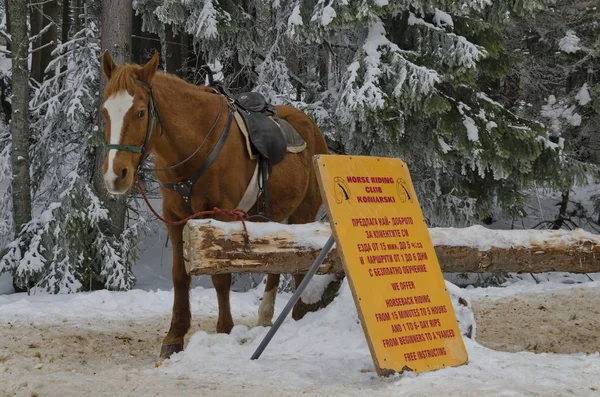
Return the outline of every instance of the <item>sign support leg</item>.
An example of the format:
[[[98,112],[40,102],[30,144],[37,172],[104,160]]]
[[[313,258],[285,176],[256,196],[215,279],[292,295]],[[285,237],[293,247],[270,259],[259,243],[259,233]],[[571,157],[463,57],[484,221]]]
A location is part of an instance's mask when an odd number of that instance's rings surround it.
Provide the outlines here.
[[[312,278],[315,274],[334,244],[334,236],[330,236],[325,245],[300,284],[293,295],[288,302],[285,307],[272,326],[267,334],[263,339],[251,358],[251,360],[255,360],[259,358],[264,350],[280,327],[283,322],[298,300]]]

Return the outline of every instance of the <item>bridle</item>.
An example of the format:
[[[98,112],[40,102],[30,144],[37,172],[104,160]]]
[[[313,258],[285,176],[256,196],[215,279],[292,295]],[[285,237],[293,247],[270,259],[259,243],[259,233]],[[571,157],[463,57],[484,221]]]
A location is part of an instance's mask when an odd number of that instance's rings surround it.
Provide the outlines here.
[[[174,165],[164,168],[146,168],[142,166],[147,157],[149,156],[148,147],[157,120],[161,126],[161,135],[164,134],[165,128],[154,97],[152,85],[140,80],[135,82],[148,89],[149,94],[148,107],[150,114],[147,126],[146,136],[142,145],[138,146],[104,143],[107,150],[117,150],[140,154],[140,158],[135,173],[136,182],[139,173],[147,172],[166,171],[174,169],[184,164],[197,154],[204,145],[220,120],[222,115],[223,105],[223,94],[218,91],[216,91],[221,97],[219,112],[215,121],[204,139],[195,151],[185,159]],[[228,118],[225,126],[218,141],[201,166],[191,177],[185,180],[174,184],[159,182],[163,188],[175,191],[181,195],[187,209],[191,212],[193,212],[191,204],[191,194],[194,184],[204,173],[214,161],[224,145],[232,123],[236,109],[235,101],[225,94],[229,107]]]
[[[133,153],[140,153],[140,159],[137,167],[136,168],[136,173],[140,171],[141,166],[145,160],[149,156],[148,149],[148,145],[152,136],[153,131],[157,121],[158,121],[161,127],[161,137],[164,133],[164,125],[154,98],[152,85],[149,84],[141,80],[135,79],[136,83],[148,89],[149,93],[148,107],[149,113],[149,120],[147,126],[147,130],[143,144],[139,146],[104,143],[106,150],[115,149],[113,150],[125,151]]]

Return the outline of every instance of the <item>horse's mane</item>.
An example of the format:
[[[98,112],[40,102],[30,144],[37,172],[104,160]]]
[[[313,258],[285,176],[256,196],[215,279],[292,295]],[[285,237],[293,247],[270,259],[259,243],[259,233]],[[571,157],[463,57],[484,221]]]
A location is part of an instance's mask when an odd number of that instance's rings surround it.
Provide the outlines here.
[[[125,89],[131,94],[135,93],[136,81],[136,72],[142,68],[138,65],[130,64],[124,64],[114,70],[109,81],[107,85],[107,89],[105,93],[105,97],[108,97],[115,92]]]
[[[125,89],[132,95],[137,85],[136,80],[136,73],[143,68],[135,64],[123,64],[114,71],[107,86],[107,90],[104,97],[108,97],[115,92]],[[189,83],[177,76],[163,72],[157,72],[157,75],[167,79],[173,84],[182,83],[188,88],[212,93],[216,92],[214,88],[206,85],[194,85]]]

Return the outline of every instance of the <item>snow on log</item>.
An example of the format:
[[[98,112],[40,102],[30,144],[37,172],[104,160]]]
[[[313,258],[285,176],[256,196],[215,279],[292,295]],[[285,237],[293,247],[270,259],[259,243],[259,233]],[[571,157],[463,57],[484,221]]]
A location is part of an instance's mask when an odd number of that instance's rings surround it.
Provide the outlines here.
[[[250,241],[250,250],[245,244],[242,224],[238,222],[222,222],[209,219],[188,221],[183,232],[184,244],[183,253],[188,273],[193,275],[248,272],[280,274],[306,272],[318,255],[331,233],[329,225],[325,223],[314,223],[302,225],[287,225],[276,223],[258,223],[246,222]],[[332,250],[319,270],[319,274],[343,273],[342,265],[338,255]]]
[[[477,225],[466,228],[429,228],[430,234],[443,272],[551,272],[555,271],[581,273],[600,272],[600,236],[578,229],[573,231],[557,230],[492,230]],[[265,273],[299,273],[307,271],[331,233],[327,223],[314,223],[302,225],[287,225],[275,223],[246,223],[250,238],[250,245],[245,244],[241,222],[223,222],[206,219],[188,222],[184,230],[184,245],[183,252],[188,273],[193,275],[248,272]],[[343,273],[341,261],[334,248],[319,270],[319,274]]]

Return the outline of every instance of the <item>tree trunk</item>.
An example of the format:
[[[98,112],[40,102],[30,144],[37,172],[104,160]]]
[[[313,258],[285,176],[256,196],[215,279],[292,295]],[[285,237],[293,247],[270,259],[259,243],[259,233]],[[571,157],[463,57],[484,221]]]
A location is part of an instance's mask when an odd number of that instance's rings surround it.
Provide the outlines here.
[[[82,27],[81,20],[79,16],[81,13],[81,0],[73,0],[71,1],[72,5],[72,16],[74,28],[75,33],[76,32],[80,31]]]
[[[28,2],[20,0],[9,0],[8,4],[10,12],[10,31],[12,38],[12,109],[10,128],[12,137],[12,151],[11,155],[12,175],[12,193],[14,226],[15,236],[19,233],[22,227],[31,220],[30,166],[29,155],[29,111],[28,107],[29,99],[29,79],[28,60],[29,40],[27,19],[28,15]]]
[[[69,37],[69,32],[72,24],[71,21],[71,0],[63,0],[62,5],[62,18],[61,35],[61,39],[62,43],[68,42]]]
[[[101,49],[110,51],[112,57],[117,65],[131,61],[132,12],[132,5],[131,0],[102,0]],[[114,198],[109,195],[105,187],[103,178],[102,167],[105,155],[104,146],[98,146],[95,151],[93,184],[98,196],[109,208],[111,212],[111,220],[108,225],[102,225],[114,235],[119,236],[125,228],[126,212],[126,199],[121,196]],[[100,95],[102,95],[106,86],[106,78],[102,75],[100,86]]]
[[[325,44],[321,44],[319,47],[318,71],[319,77],[319,82],[321,89],[325,90],[328,88],[329,76],[329,52]]]
[[[41,37],[38,37],[32,41],[32,48],[33,52],[31,58],[31,78],[38,83],[42,81],[41,55],[42,51],[38,49],[42,46],[42,41]],[[43,27],[43,19],[42,6],[35,1],[30,0],[30,15],[31,37],[34,37],[38,35]]]
[[[561,229],[564,224],[567,214],[567,209],[569,201],[569,190],[561,193],[561,201],[559,204],[559,213],[557,218],[554,222],[552,229],[556,230]]]
[[[42,46],[44,46],[41,52],[41,70],[43,74],[49,73],[53,75],[53,71],[46,71],[46,69],[53,58],[52,53],[56,48],[57,42],[58,23],[60,22],[60,8],[57,0],[47,0],[43,5],[43,27],[46,27],[49,23],[51,25],[42,36]]]
[[[0,105],[2,109],[2,113],[4,117],[4,121],[7,125],[9,124],[12,111],[12,107],[10,101],[9,86],[10,82],[7,82],[0,80]],[[6,24],[6,29],[7,33],[10,33],[10,20],[9,13],[8,0],[4,0],[4,5]],[[6,40],[6,48],[9,52],[11,49],[10,41]]]

